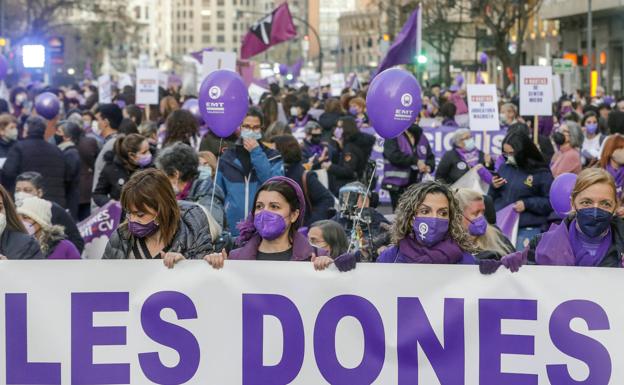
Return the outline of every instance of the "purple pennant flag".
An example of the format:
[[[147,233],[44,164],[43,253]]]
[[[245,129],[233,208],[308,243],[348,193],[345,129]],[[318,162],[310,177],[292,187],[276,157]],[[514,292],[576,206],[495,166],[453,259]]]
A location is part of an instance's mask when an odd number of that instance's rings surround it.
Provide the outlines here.
[[[264,51],[271,47],[280,43],[291,39],[295,37],[297,33],[287,2],[284,2],[270,13],[265,16],[252,25],[248,33],[244,36],[241,48],[241,59],[247,59]]]
[[[514,210],[514,204],[511,204],[498,211],[496,215],[496,223],[499,228],[504,235],[510,240],[512,244],[516,244],[518,230],[519,218],[519,213]]]
[[[203,63],[203,53],[206,52],[210,52],[214,50],[214,48],[204,48],[204,49],[190,53],[190,57],[191,56],[196,59],[199,63]]]
[[[376,72],[377,74],[387,69],[397,65],[411,63],[420,51],[419,45],[421,33],[421,26],[420,19],[421,7],[419,6],[412,14],[396,38]]]
[[[302,67],[304,62],[303,58],[299,58],[293,65],[289,67],[289,73],[293,75],[293,80],[297,79],[300,75]]]

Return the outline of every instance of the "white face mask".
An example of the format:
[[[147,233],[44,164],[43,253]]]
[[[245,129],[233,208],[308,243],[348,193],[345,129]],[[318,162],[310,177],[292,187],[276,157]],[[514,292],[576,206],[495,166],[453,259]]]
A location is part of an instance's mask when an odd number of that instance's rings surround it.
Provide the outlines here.
[[[24,192],[16,192],[14,195],[14,200],[15,204],[17,207],[21,206],[24,199],[28,198],[35,197],[35,195]]]
[[[290,111],[290,115],[293,117],[297,117],[299,112],[298,108],[296,107],[291,107]]]
[[[6,214],[2,213],[0,213],[0,234],[2,234],[6,228],[7,223]]]
[[[5,138],[9,140],[16,140],[18,137],[18,132],[17,128],[12,128],[14,129],[7,130],[5,134]]]
[[[101,131],[98,123],[97,120],[93,120],[95,121],[92,121],[92,131],[97,135],[101,135]]]

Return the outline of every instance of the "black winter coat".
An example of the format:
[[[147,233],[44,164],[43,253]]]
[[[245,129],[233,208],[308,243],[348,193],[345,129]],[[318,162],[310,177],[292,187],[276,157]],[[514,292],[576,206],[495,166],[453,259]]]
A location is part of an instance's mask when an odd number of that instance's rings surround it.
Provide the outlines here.
[[[322,185],[315,172],[305,170],[301,162],[293,165],[285,165],[285,176],[295,180],[304,192],[306,203],[306,208],[304,222],[304,226],[308,226],[317,221],[331,218],[333,215],[332,209],[334,206],[334,198],[330,191]],[[303,185],[303,176],[306,173],[307,190]]]
[[[335,196],[337,196],[340,188],[349,183],[357,181],[362,177],[371,154],[374,145],[376,141],[374,136],[359,132],[346,140],[338,164],[332,163],[328,170],[330,181],[330,189]]]
[[[78,207],[80,199],[80,179],[81,161],[79,151],[75,145],[72,145],[61,150],[65,159],[67,176],[66,187],[66,206],[73,218],[77,220],[78,218]]]
[[[124,167],[122,160],[111,152],[104,155],[107,162],[102,171],[92,196],[94,201],[97,206],[101,207],[111,200],[119,200],[123,186],[129,179],[131,175],[135,170],[130,171]]]
[[[38,242],[32,237],[27,234],[15,231],[5,229],[0,236],[0,254],[6,256],[9,260],[32,259],[45,259],[41,252]]]
[[[80,165],[80,197],[79,204],[86,204],[90,203],[92,193],[95,162],[99,152],[99,148],[97,140],[91,137],[82,136],[78,143],[78,150],[80,157],[81,164]]]
[[[54,225],[59,225],[65,227],[65,234],[68,240],[74,244],[80,253],[82,253],[84,246],[84,240],[81,235],[77,227],[76,223],[69,213],[59,205],[53,202],[52,203],[51,214],[52,212],[51,223]]]
[[[463,160],[455,148],[453,148],[444,154],[438,166],[436,173],[436,179],[448,184],[451,185],[456,182],[471,169]],[[479,150],[479,164],[485,164],[485,157],[483,152]]]
[[[3,169],[2,180],[2,184],[10,193],[14,192],[16,177],[22,173],[28,171],[34,171],[39,173],[43,176],[44,186],[44,199],[52,201],[57,203],[63,207],[66,207],[66,196],[67,168],[65,159],[62,152],[54,145],[46,141],[42,137],[29,136],[28,138],[18,142],[10,149]]]

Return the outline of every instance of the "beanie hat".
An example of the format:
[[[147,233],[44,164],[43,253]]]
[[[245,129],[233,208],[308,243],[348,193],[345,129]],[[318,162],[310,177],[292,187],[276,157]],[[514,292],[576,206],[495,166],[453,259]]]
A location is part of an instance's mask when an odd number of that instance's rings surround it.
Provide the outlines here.
[[[17,209],[17,213],[29,217],[37,223],[42,227],[51,227],[51,216],[52,218],[51,210],[52,206],[51,202],[45,200],[37,197],[30,197],[23,200],[21,205]]]

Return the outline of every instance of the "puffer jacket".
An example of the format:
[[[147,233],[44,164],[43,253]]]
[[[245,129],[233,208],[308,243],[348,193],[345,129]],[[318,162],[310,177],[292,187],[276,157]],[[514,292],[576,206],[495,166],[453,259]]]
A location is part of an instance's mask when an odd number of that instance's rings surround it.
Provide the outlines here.
[[[180,209],[180,222],[176,233],[170,246],[169,251],[179,253],[188,259],[200,259],[213,252],[212,240],[206,215],[200,206],[190,202],[179,201],[178,205]],[[137,239],[128,232],[127,223],[123,224],[112,234],[104,252],[103,259],[128,259],[132,252],[132,248]]]
[[[200,176],[199,176],[193,181],[188,196],[183,200],[196,203],[204,207],[207,211],[211,213],[213,217],[222,228],[224,224],[224,204],[225,196],[221,188],[213,183],[212,179]],[[211,208],[211,202],[213,194],[214,189],[214,200],[212,203],[212,211]]]
[[[40,239],[40,245],[41,251],[46,259],[80,259],[80,254],[77,248],[68,240],[63,226],[53,225],[42,232],[42,235]]]
[[[41,252],[38,242],[32,237],[27,234],[21,232],[5,229],[0,236],[0,255],[4,255],[10,260],[35,259],[43,259],[44,257]]]

